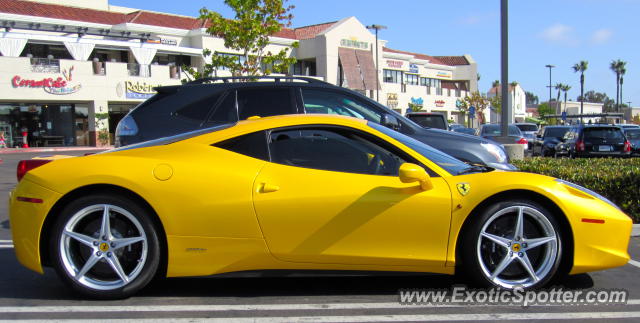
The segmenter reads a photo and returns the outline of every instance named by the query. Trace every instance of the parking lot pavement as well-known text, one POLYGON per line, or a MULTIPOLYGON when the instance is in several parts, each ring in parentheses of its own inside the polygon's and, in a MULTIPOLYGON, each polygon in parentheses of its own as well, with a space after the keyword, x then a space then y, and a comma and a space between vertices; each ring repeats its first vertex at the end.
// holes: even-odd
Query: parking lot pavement
MULTIPOLYGON (((207 320, 225 322, 387 322, 410 321, 482 321, 506 320, 526 322, 548 320, 582 321, 587 318, 604 320, 619 319, 637 322, 640 318, 640 243, 640 237, 632 238, 628 251, 634 261, 622 267, 594 273, 571 276, 556 288, 585 292, 606 289, 620 289, 628 292, 627 304, 611 305, 536 305, 524 307, 520 305, 489 305, 450 303, 407 305, 399 304, 399 289, 451 290, 462 283, 452 276, 420 274, 338 275, 285 275, 281 272, 272 273, 217 276, 204 278, 174 278, 155 281, 133 298, 116 301, 98 301, 79 299, 60 281, 51 269, 46 269, 44 276, 23 268, 16 259, 11 243, 5 203, 0 204, 0 320, 18 319, 38 321, 49 320, 98 320, 103 321, 120 320, 140 322, 151 321, 156 322, 169 321, 174 322, 207 320)), ((5 194, 15 183, 15 167, 18 160, 32 157, 32 155, 3 156, 4 162, 0 167, 0 194, 5 194)), ((73 152, 79 155, 85 152, 73 152)))

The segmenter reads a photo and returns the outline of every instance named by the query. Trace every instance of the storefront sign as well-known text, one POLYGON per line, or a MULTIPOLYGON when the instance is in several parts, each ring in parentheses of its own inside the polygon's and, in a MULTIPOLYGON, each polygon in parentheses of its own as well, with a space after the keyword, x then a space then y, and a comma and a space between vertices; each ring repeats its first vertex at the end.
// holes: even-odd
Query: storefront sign
POLYGON ((403 61, 389 60, 387 60, 387 66, 393 68, 402 68, 404 63, 403 61))
POLYGON ((365 50, 369 48, 369 44, 368 42, 364 42, 353 39, 341 39, 340 44, 340 46, 345 47, 355 48, 358 49, 365 49, 365 50))
POLYGON ((452 77, 452 72, 444 71, 438 71, 436 75, 437 78, 451 79, 452 77))
POLYGON ((153 88, 161 85, 152 85, 145 82, 141 83, 137 81, 135 82, 129 81, 125 81, 125 88, 126 98, 131 99, 148 99, 157 93, 153 88))
POLYGON ((420 97, 417 98, 411 97, 411 103, 418 106, 422 107, 423 106, 423 102, 424 102, 422 98, 420 97))
POLYGON ((387 106, 392 109, 398 106, 398 98, 397 93, 388 93, 387 96, 387 106))
POLYGON ((162 38, 158 39, 149 39, 145 41, 148 43, 152 43, 166 45, 177 46, 177 41, 173 39, 169 39, 162 38))
POLYGON ((419 69, 417 64, 411 63, 409 65, 409 73, 417 73, 415 74, 419 73, 419 69))
POLYGON ((446 102, 443 100, 437 100, 433 103, 435 103, 436 107, 444 107, 446 102))
POLYGON ((14 88, 42 88, 47 93, 55 95, 65 95, 75 93, 81 89, 81 84, 73 85, 73 86, 68 83, 72 81, 72 76, 74 67, 72 65, 67 72, 67 70, 63 70, 63 77, 36 79, 25 79, 18 75, 13 76, 11 83, 14 88))

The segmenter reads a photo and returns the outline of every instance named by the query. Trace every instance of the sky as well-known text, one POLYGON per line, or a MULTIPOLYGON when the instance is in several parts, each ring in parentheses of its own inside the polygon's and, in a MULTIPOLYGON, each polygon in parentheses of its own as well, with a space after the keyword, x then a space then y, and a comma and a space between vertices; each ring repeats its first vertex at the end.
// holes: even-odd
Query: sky
MULTIPOLYGON (((575 101, 580 94, 579 74, 573 72, 571 66, 585 59, 589 64, 585 76, 585 92, 592 90, 605 93, 614 100, 616 95, 616 77, 609 67, 611 60, 620 59, 627 62, 621 102, 631 102, 631 106, 640 106, 640 29, 637 23, 640 11, 640 0, 510 0, 509 5, 509 82, 517 81, 524 89, 537 95, 541 102, 549 100, 549 70, 545 65, 556 65, 552 70, 552 84, 563 83, 571 86, 567 98, 575 101)), ((388 40, 387 47, 435 56, 470 54, 477 63, 480 76, 479 91, 486 92, 494 80, 500 79, 500 0, 410 0, 290 0, 286 3, 294 6, 292 28, 338 20, 354 15, 363 24, 380 24, 389 27, 379 33, 380 39, 388 40)), ((205 7, 232 19, 233 14, 222 0, 192 0, 170 1, 144 0, 110 0, 109 4, 197 17, 200 8, 205 7)), ((557 91, 553 90, 552 97, 556 97, 557 91)))

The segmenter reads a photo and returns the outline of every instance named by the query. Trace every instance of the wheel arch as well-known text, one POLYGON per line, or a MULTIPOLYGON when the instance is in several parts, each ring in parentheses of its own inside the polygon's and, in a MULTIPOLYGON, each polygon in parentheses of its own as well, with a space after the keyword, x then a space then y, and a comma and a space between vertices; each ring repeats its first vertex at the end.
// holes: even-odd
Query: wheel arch
POLYGON ((508 190, 493 195, 487 198, 479 204, 472 210, 463 223, 458 233, 455 247, 456 267, 461 266, 460 248, 462 240, 474 219, 485 209, 496 202, 508 200, 521 199, 527 199, 542 205, 548 209, 555 217, 560 224, 561 233, 564 239, 562 247, 564 256, 563 257, 558 271, 561 275, 568 274, 573 264, 574 250, 574 241, 572 229, 568 219, 566 215, 557 204, 547 197, 539 193, 528 190, 508 190))
POLYGON ((155 210, 146 200, 136 193, 126 188, 120 186, 109 184, 95 184, 77 188, 69 192, 59 199, 50 210, 46 217, 41 231, 39 244, 40 256, 42 265, 51 266, 51 261, 50 256, 47 250, 47 244, 51 237, 53 227, 55 223, 56 215, 67 205, 75 199, 81 196, 96 194, 109 194, 118 195, 129 199, 138 204, 148 211, 151 216, 151 220, 157 229, 161 248, 160 249, 161 259, 157 274, 158 277, 166 276, 168 253, 168 247, 166 233, 163 224, 155 210))

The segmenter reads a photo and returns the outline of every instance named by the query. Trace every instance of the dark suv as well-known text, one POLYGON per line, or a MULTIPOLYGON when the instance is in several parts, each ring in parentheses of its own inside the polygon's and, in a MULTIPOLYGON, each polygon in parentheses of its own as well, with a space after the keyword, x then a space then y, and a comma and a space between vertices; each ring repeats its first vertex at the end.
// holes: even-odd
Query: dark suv
POLYGON ((580 124, 571 128, 564 136, 561 143, 556 146, 555 156, 583 157, 596 157, 613 156, 625 157, 630 155, 631 148, 631 144, 626 138, 621 128, 617 126, 602 124, 580 124))
POLYGON ((439 113, 419 112, 406 112, 406 117, 416 123, 423 127, 428 128, 433 128, 445 130, 449 130, 448 123, 444 115, 439 113))
POLYGON ((244 77, 222 77, 198 80, 182 85, 155 88, 158 93, 129 112, 119 123, 116 130, 116 146, 122 146, 222 124, 235 122, 256 116, 262 117, 289 114, 318 113, 344 115, 363 119, 383 125, 415 138, 465 162, 472 164, 482 164, 490 167, 507 170, 516 169, 509 162, 503 147, 492 141, 477 137, 436 129, 425 129, 394 111, 354 91, 311 78, 285 77, 261 77, 255 80, 244 77))

